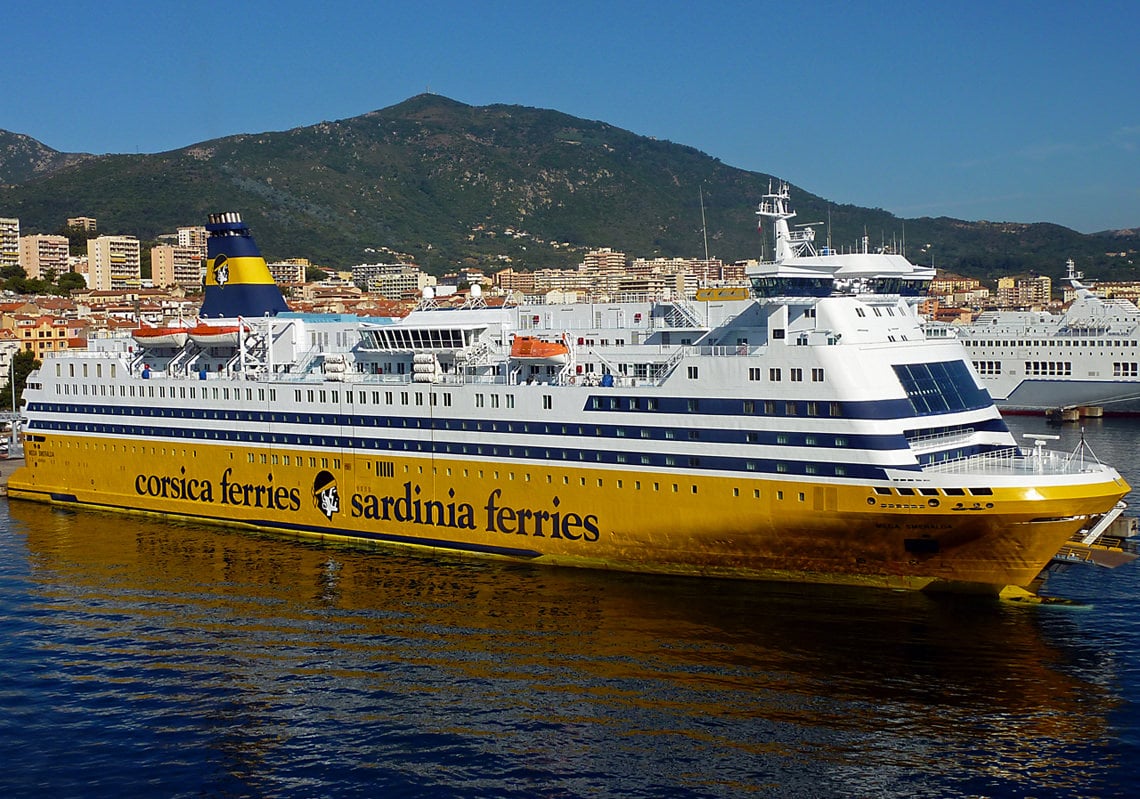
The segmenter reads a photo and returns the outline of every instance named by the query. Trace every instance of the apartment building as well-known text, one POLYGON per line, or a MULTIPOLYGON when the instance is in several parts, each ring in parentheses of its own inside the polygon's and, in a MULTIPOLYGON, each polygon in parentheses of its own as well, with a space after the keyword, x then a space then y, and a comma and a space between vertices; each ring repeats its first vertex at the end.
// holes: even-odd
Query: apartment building
POLYGON ((204 226, 177 227, 178 246, 185 248, 193 248, 199 253, 198 258, 204 260, 207 255, 207 232, 204 226))
POLYGON ((999 279, 996 295, 996 299, 998 307, 1021 307, 1044 306, 1050 302, 1052 297, 1052 287, 1051 278, 1044 276, 1029 278, 1020 278, 1004 277, 999 279))
POLYGON ((88 239, 88 284, 90 288, 103 291, 113 291, 131 289, 137 289, 141 283, 141 253, 139 240, 132 236, 104 236, 88 239))
POLYGON ((20 237, 19 242, 19 264, 29 279, 41 279, 49 272, 57 276, 70 271, 69 256, 69 242, 66 236, 36 234, 20 237))
POLYGON ((19 254, 20 224, 18 218, 0 218, 0 269, 19 266, 19 254))
POLYGON ((188 291, 196 291, 201 289, 203 284, 203 266, 204 252, 195 246, 169 245, 160 245, 151 249, 152 284, 156 287, 178 286, 188 291))
POLYGON ((91 233, 97 232, 97 223, 95 218, 80 216, 66 219, 66 225, 68 228, 85 231, 91 233))
POLYGON ((303 258, 294 258, 267 264, 274 282, 279 285, 301 283, 305 282, 306 268, 311 265, 310 260, 303 258))

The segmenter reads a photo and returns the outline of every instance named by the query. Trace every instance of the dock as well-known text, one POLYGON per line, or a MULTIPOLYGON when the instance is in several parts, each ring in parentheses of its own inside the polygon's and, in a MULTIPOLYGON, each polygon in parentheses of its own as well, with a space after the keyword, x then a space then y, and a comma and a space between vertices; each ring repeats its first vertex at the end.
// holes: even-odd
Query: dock
POLYGON ((1077 422, 1084 418, 1101 418, 1105 415, 1103 408, 1098 406, 1078 406, 1076 407, 1063 407, 1053 409, 1047 412, 1050 423, 1057 424, 1068 422, 1077 422))
POLYGON ((21 456, 4 459, 0 459, 0 496, 7 496, 8 492, 8 481, 10 477, 16 470, 24 465, 24 458, 21 456))

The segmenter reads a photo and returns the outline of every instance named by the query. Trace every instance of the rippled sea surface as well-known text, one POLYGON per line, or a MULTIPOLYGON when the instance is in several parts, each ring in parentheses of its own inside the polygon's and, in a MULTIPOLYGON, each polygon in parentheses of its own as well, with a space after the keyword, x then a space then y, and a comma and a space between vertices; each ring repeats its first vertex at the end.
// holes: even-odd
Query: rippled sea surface
MULTIPOLYGON (((880 591, 645 577, 508 565, 305 542, 0 500, 0 796, 105 797, 591 796, 992 797, 1134 796, 1140 793, 1140 562, 1113 571, 1074 568, 1050 578, 1047 592, 1079 601, 1079 607, 1028 607, 992 601, 880 591)), ((1093 451, 1140 485, 1140 422, 1107 419, 1086 429, 1093 451)), ((1048 428, 1037 419, 1013 418, 1011 428, 1062 435, 1059 448, 1074 448, 1080 428, 1048 428)))

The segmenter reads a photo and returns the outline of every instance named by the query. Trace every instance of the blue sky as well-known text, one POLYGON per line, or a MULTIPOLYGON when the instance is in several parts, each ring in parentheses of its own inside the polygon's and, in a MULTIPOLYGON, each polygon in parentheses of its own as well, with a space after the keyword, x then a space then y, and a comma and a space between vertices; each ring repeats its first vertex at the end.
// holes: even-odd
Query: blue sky
POLYGON ((0 127, 29 135, 60 151, 158 152, 225 135, 285 129, 359 115, 429 91, 474 105, 505 103, 548 108, 695 147, 733 166, 774 174, 833 201, 881 208, 905 217, 946 215, 971 220, 1053 222, 1086 232, 1140 225, 1140 2, 804 2, 478 2, 297 2, 61 2, 8 4, 3 13, 6 79, 0 83, 0 127))

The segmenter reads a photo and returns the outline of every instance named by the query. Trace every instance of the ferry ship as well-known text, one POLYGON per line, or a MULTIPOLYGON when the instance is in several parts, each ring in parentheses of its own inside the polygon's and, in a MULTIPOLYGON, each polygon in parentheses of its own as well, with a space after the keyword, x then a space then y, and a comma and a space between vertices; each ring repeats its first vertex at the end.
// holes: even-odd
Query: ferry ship
POLYGON ((1059 549, 1116 511, 1129 486, 1113 468, 1079 454, 1018 447, 957 340, 925 337, 915 306, 933 274, 896 254, 815 252, 812 229, 792 229, 787 185, 765 194, 758 213, 773 224, 777 258, 752 270, 749 290, 709 289, 691 298, 604 298, 573 304, 489 304, 475 289, 463 308, 443 309, 430 296, 403 320, 289 313, 240 215, 210 216, 204 303, 193 335, 54 354, 28 380, 23 406, 26 465, 9 479, 9 496, 71 507, 144 513, 277 532, 553 565, 671 574, 972 592, 1032 599, 1059 549))
POLYGON ((974 366, 998 407, 1005 411, 1061 410, 1092 406, 1114 415, 1134 415, 1140 413, 1140 308, 1126 299, 1103 299, 1081 283, 1072 260, 1068 261, 1067 277, 1077 295, 1064 314, 1036 311, 990 311, 982 313, 973 323, 952 328, 967 350, 974 366))

